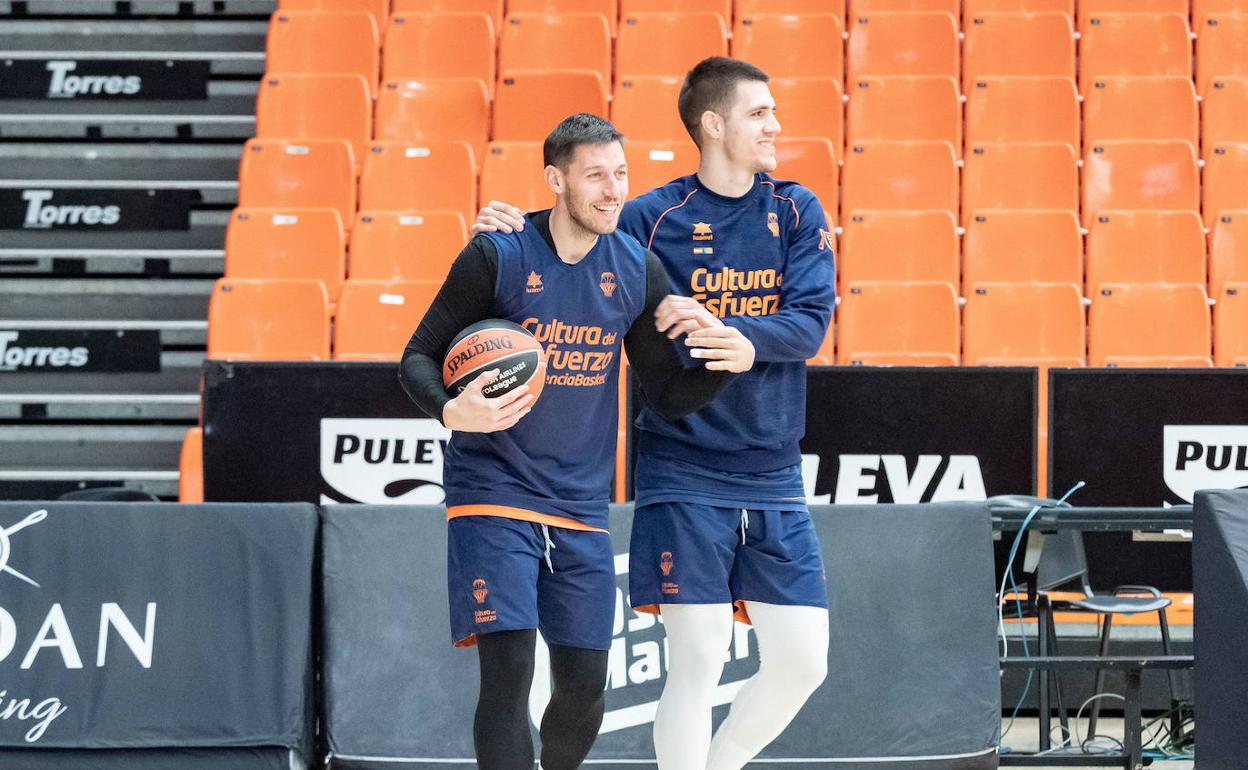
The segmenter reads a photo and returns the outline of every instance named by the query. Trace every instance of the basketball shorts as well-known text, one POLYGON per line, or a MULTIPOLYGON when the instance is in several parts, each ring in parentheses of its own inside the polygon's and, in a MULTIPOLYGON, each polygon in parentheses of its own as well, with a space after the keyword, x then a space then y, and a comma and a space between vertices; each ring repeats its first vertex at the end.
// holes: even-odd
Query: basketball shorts
POLYGON ((827 607, 826 579, 818 539, 808 510, 748 510, 677 501, 648 504, 636 509, 632 525, 630 555, 630 604, 638 610, 657 612, 659 604, 704 604, 735 603, 740 611, 742 602, 751 601, 773 604, 827 607))
POLYGON ((609 533, 548 527, 533 522, 492 516, 463 516, 448 520, 448 597, 452 639, 456 647, 475 644, 476 635, 510 630, 539 629, 547 643, 589 649, 608 650, 611 646, 616 594, 614 559, 609 533))

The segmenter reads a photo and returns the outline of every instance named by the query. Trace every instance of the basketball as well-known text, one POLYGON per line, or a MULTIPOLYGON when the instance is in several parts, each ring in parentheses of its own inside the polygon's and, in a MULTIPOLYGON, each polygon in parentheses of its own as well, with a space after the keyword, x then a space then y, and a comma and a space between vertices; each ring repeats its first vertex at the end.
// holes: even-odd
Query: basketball
MULTIPOLYGON (((500 319, 487 319, 465 328, 452 342, 445 356, 443 366, 443 381, 450 396, 456 396, 473 380, 483 372, 498 368, 500 372, 498 379, 482 388, 486 398, 498 397, 528 382, 544 358, 542 347, 532 334, 519 325, 500 319)), ((540 380, 530 385, 530 391, 536 401, 544 383, 540 380)))

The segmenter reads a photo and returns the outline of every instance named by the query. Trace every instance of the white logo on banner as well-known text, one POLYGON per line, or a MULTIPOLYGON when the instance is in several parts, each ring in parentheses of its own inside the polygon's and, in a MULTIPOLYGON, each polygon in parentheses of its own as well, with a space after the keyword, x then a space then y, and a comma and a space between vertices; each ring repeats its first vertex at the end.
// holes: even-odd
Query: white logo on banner
POLYGON ((22 191, 22 199, 27 202, 27 206, 23 228, 47 229, 57 225, 93 225, 106 226, 118 224, 121 212, 118 205, 60 205, 48 204, 54 196, 54 191, 49 189, 32 189, 22 191))
POLYGON ((1228 489, 1248 486, 1248 425, 1166 425, 1163 431, 1163 475, 1168 488, 1185 502, 1193 502, 1195 491, 1202 489, 1228 489))
POLYGON ((980 462, 975 455, 952 455, 947 458, 940 455, 919 455, 912 475, 908 470, 907 459, 904 455, 840 454, 834 500, 832 494, 815 495, 815 489, 821 458, 815 454, 802 454, 802 471, 805 495, 809 504, 875 504, 879 502, 880 482, 885 483, 894 503, 903 504, 926 502, 981 501, 987 499, 980 462), (931 497, 925 499, 925 493, 944 465, 931 497))
POLYGON ((23 346, 11 344, 19 339, 20 333, 16 331, 0 331, 0 371, 15 371, 24 367, 83 367, 89 362, 89 350, 85 347, 73 347, 23 346))
MULTIPOLYGON (((117 603, 101 604, 98 627, 96 668, 105 668, 110 628, 114 629, 144 669, 150 669, 152 664, 155 630, 156 602, 147 603, 144 630, 142 635, 117 603)), ((55 648, 66 669, 82 669, 84 665, 62 604, 53 603, 21 661, 19 668, 28 671, 35 663, 41 650, 55 648)), ((40 739, 55 720, 69 710, 59 698, 51 697, 34 704, 32 698, 11 694, 5 689, 0 689, 0 721, 15 719, 20 721, 35 720, 24 736, 25 742, 34 743, 40 739)), ((0 572, 5 572, 37 588, 39 584, 7 564, 12 553, 10 536, 22 529, 45 520, 49 514, 39 509, 10 527, 0 529, 0 572)), ((0 606, 0 664, 8 658, 17 645, 18 631, 16 620, 6 609, 0 606)))
POLYGON ((102 75, 90 75, 82 76, 69 74, 77 69, 77 62, 68 60, 57 60, 47 62, 46 69, 52 73, 47 94, 49 98, 73 98, 80 95, 135 95, 141 90, 142 81, 140 76, 102 75))
MULTIPOLYGON (((320 462, 322 479, 342 497, 355 502, 374 504, 440 504, 444 502, 442 479, 444 450, 452 432, 433 419, 396 419, 324 418, 320 425, 320 462)), ((323 496, 322 503, 336 502, 323 496)))
MULTIPOLYGON (((641 686, 661 679, 667 673, 668 653, 666 638, 656 635, 655 627, 663 622, 658 615, 636 612, 631 609, 625 591, 617 587, 612 642, 608 662, 608 678, 606 687, 609 691, 641 686)), ((529 715, 535 726, 539 724, 552 695, 548 648, 538 634, 535 673, 529 700, 529 715)), ((658 703, 656 699, 606 711, 599 735, 653 723, 658 703)), ((726 664, 750 658, 751 627, 741 623, 734 623, 733 643, 725 653, 726 664)), ((724 675, 712 698, 712 705, 718 706, 730 703, 752 672, 733 680, 733 671, 726 667, 724 675)), ((615 555, 615 570, 617 577, 628 577, 629 553, 615 555)))

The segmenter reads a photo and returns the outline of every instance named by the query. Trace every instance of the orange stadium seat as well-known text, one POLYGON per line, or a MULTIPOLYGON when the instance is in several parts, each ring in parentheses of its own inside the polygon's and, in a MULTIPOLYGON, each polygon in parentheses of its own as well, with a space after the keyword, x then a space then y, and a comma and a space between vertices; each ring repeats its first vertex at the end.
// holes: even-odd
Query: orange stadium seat
POLYGON ((414 13, 394 16, 386 32, 382 61, 382 81, 401 79, 475 78, 481 81, 492 95, 496 78, 496 32, 493 21, 485 13, 460 13, 422 14, 414 13))
POLYGON ((965 227, 976 213, 988 209, 1064 209, 1079 211, 1079 182, 1078 161, 1072 148, 1068 144, 1050 143, 1018 143, 1014 144, 991 144, 975 146, 967 153, 963 177, 962 198, 962 221, 965 227))
POLYGON ((1141 13, 1156 14, 1167 13, 1187 16, 1189 9, 1189 0, 1079 0, 1078 7, 1078 21, 1081 30, 1090 18, 1103 14, 1122 13, 1141 13))
POLYGON ((601 80, 600 88, 607 91, 611 84, 611 35, 605 18, 598 14, 575 13, 559 15, 529 14, 510 14, 504 22, 499 41, 498 68, 500 80, 510 77, 516 72, 546 70, 554 71, 571 70, 596 72, 601 80))
POLYGON ((507 10, 508 15, 525 14, 558 15, 586 13, 595 13, 601 15, 608 23, 610 33, 613 37, 616 33, 616 23, 619 13, 617 0, 509 0, 507 10))
POLYGON ((1077 213, 1073 210, 980 210, 967 223, 963 244, 963 295, 969 294, 971 287, 980 283, 1066 283, 1077 289, 1083 285, 1083 239, 1077 213))
POLYGON ((494 106, 492 139, 496 141, 543 141, 557 123, 567 116, 577 113, 588 113, 607 117, 607 96, 597 73, 586 71, 517 71, 504 76, 498 86, 494 106))
POLYGON ((956 19, 959 15, 959 0, 849 0, 849 12, 851 16, 882 12, 938 12, 952 14, 956 19))
POLYGON ((345 273, 345 240, 343 223, 337 210, 325 208, 279 208, 249 209, 239 208, 232 213, 226 230, 225 251, 225 276, 233 278, 302 278, 320 280, 325 285, 331 304, 337 299, 345 273))
POLYGON ((1248 209, 1248 144, 1229 144, 1213 146, 1204 169, 1203 202, 1202 208, 1206 227, 1211 229, 1222 211, 1248 209))
POLYGON ((1209 239, 1209 292, 1211 296, 1220 297, 1226 284, 1248 282, 1248 229, 1248 210, 1225 210, 1220 213, 1213 226, 1209 239))
POLYGON ((251 139, 245 144, 240 162, 238 205, 247 208, 292 207, 327 207, 336 209, 345 227, 353 218, 356 204, 355 164, 350 145, 344 140, 309 140, 251 139))
POLYGON ((968 92, 977 80, 988 77, 1054 77, 1074 79, 1076 72, 1076 48, 1074 32, 1068 15, 1058 12, 1035 13, 986 13, 970 18, 966 24, 964 54, 964 90, 968 92))
POLYGON ((1202 145, 1206 161, 1212 148, 1221 144, 1248 143, 1248 77, 1230 77, 1226 78, 1213 78, 1202 100, 1202 145))
POLYGON ((1248 76, 1248 14, 1212 15, 1201 20, 1198 32, 1196 59, 1197 77, 1196 81, 1198 93, 1207 95, 1209 83, 1213 80, 1236 76, 1248 76))
POLYGON ((383 30, 388 22, 390 13, 390 0, 278 0, 277 9, 282 11, 365 11, 372 15, 377 25, 378 30, 383 30))
POLYGON ((962 9, 964 23, 976 16, 987 13, 1034 13, 1057 12, 1066 14, 1073 23, 1075 16, 1075 0, 963 0, 962 9))
POLYGON ((1192 77, 1192 53, 1191 34, 1186 14, 1105 13, 1084 17, 1080 29, 1079 81, 1081 92, 1086 96, 1092 84, 1099 79, 1115 76, 1163 76, 1192 77))
POLYGON ((1093 145, 1106 140, 1167 140, 1186 141, 1195 148, 1199 146, 1199 113, 1194 86, 1189 78, 1164 77, 1126 77, 1100 78, 1093 82, 1085 95, 1084 110, 1084 142, 1093 145))
POLYGON ((1151 284, 1125 285, 1106 284, 1093 296, 1089 314, 1089 366, 1212 366, 1210 310, 1204 288, 1199 286, 1151 284))
POLYGON ((830 140, 820 137, 786 137, 782 135, 775 139, 777 167, 772 176, 778 179, 790 179, 799 181, 816 195, 825 210, 836 211, 838 198, 839 166, 837 162, 837 152, 830 140))
POLYGON ((484 13, 490 16, 496 32, 501 29, 504 11, 504 0, 393 0, 393 13, 397 15, 415 13, 446 14, 453 13, 484 13))
POLYGON ((838 311, 839 333, 836 362, 843 364, 885 365, 958 365, 960 356, 960 335, 957 297, 954 288, 945 283, 863 282, 850 285, 842 297, 838 311))
POLYGON ((674 179, 694 173, 699 165, 699 151, 690 139, 672 142, 629 142, 624 146, 629 168, 629 197, 634 198, 655 188, 666 184, 674 179))
POLYGON ((1068 78, 1028 77, 993 78, 981 77, 972 82, 966 95, 966 142, 968 147, 990 143, 1013 142, 1059 142, 1067 144, 1077 153, 1080 147, 1080 108, 1078 94, 1073 81, 1068 78))
POLYGON ((333 359, 338 360, 375 360, 398 361, 406 345, 441 287, 442 281, 408 281, 360 280, 354 279, 346 282, 335 320, 333 359))
POLYGON ((735 0, 735 9, 737 17, 766 13, 796 14, 831 13, 844 17, 846 8, 844 0, 735 0))
POLYGON ((360 210, 446 210, 460 212, 468 222, 476 216, 476 173, 471 148, 464 142, 443 142, 420 145, 401 142, 378 141, 372 144, 364 162, 360 185, 360 210))
POLYGON ((955 17, 947 13, 884 12, 852 16, 849 27, 846 60, 847 83, 869 75, 948 76, 956 79, 959 75, 960 53, 958 26, 955 17))
POLYGON ((941 209, 957 214, 958 208, 958 175, 957 160, 952 148, 945 142, 873 142, 853 145, 846 153, 841 208, 842 221, 859 209, 941 209))
POLYGON ((782 126, 784 136, 820 136, 830 139, 839 157, 844 146, 844 125, 841 81, 829 78, 772 78, 768 84, 777 104, 777 116, 782 126))
POLYGON ((962 106, 957 82, 949 77, 879 77, 865 76, 851 84, 847 109, 846 132, 847 140, 851 145, 867 141, 944 141, 949 143, 960 158, 962 150, 962 106))
POLYGON ((305 279, 248 279, 220 278, 214 285, 208 308, 207 358, 222 360, 328 360, 330 351, 330 311, 325 287, 320 281, 305 279))
POLYGON ((1198 210, 1200 206, 1200 181, 1195 150, 1186 142, 1160 141, 1109 141, 1088 147, 1083 168, 1083 198, 1082 215, 1084 226, 1088 227, 1098 213, 1107 210, 1198 210))
POLYGON ((682 78, 674 76, 639 76, 625 79, 617 83, 611 106, 611 119, 615 126, 630 140, 661 141, 673 141, 686 139, 689 135, 679 115, 677 104, 682 78))
MULTIPOLYGON (((554 195, 544 182, 542 142, 493 142, 490 146, 482 167, 479 202, 482 207, 492 200, 505 202, 527 212, 549 208, 553 205, 554 195)), ((475 214, 466 221, 470 222, 475 218, 475 214)))
POLYGON ((436 281, 444 280, 453 261, 468 240, 467 227, 462 213, 455 211, 423 210, 415 211, 392 211, 371 210, 360 212, 350 238, 348 279, 436 281))
POLYGON ((302 139, 344 139, 351 144, 354 158, 357 162, 362 159, 364 150, 372 135, 372 102, 370 87, 362 76, 321 74, 311 75, 267 75, 261 79, 256 102, 256 136, 261 138, 302 139))
MULTIPOLYGON (((682 0, 679 4, 680 12, 687 13, 718 13, 727 25, 731 21, 733 16, 733 0, 682 0)), ((638 14, 647 13, 671 13, 674 5, 670 0, 620 0, 620 19, 638 14)), ((742 2, 738 1, 736 5, 741 8, 742 2)), ((742 9, 741 13, 747 13, 742 9)))
POLYGON ((1243 0, 1191 0, 1191 18, 1196 26, 1200 26, 1205 18, 1211 15, 1231 15, 1248 13, 1248 4, 1243 0))
POLYGON ((466 141, 473 149, 475 165, 480 163, 489 139, 490 119, 490 98, 483 83, 475 79, 462 78, 456 79, 398 80, 384 82, 377 98, 375 139, 425 144, 446 141, 466 141))
POLYGON ((1083 366, 1085 362, 1085 326, 1083 305, 1078 288, 1068 283, 978 283, 967 293, 963 314, 963 364, 973 366, 1027 365, 1032 366, 1083 366))
POLYGON ((201 427, 191 427, 186 431, 181 447, 179 461, 178 503, 204 503, 203 480, 203 440, 201 427))
POLYGON ((363 76, 372 89, 378 82, 380 54, 380 37, 377 24, 372 15, 363 11, 344 12, 282 11, 274 14, 269 24, 266 42, 266 71, 275 74, 357 74, 363 76))
POLYGON ((1091 297, 1105 284, 1164 283, 1206 285, 1205 237, 1199 214, 1195 211, 1142 211, 1138 212, 1102 212, 1092 221, 1088 238, 1087 261, 1087 292, 1091 297))
POLYGON ((652 75, 681 77, 698 62, 707 57, 728 55, 728 21, 716 13, 644 13, 625 17, 620 22, 616 53, 615 73, 617 81, 643 75, 652 75))
POLYGON ((1214 341, 1215 365, 1225 367, 1241 367, 1248 366, 1248 283, 1228 283, 1219 297, 1214 309, 1214 341))
POLYGON ((958 284, 960 253, 956 222, 952 213, 945 211, 882 211, 860 210, 848 218, 844 224, 838 263, 838 277, 843 294, 848 284, 867 281, 944 282, 956 288, 958 284))
POLYGON ((732 56, 746 60, 760 67, 772 77, 828 77, 840 80, 844 74, 844 60, 840 42, 843 38, 843 17, 827 13, 797 15, 772 13, 738 17, 734 30, 731 48, 732 56))

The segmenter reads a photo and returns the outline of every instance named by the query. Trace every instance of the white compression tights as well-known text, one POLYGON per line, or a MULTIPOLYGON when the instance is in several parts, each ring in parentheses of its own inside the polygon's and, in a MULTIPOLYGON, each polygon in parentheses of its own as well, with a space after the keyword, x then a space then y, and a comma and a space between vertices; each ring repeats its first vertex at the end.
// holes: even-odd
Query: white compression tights
POLYGON ((738 770, 780 734, 825 677, 828 643, 828 612, 822 608, 746 602, 755 631, 761 660, 758 672, 745 683, 732 703, 730 713, 711 740, 711 712, 713 695, 719 681, 733 630, 732 605, 661 605, 669 648, 669 666, 667 681, 656 712, 654 739, 659 770, 738 770))

